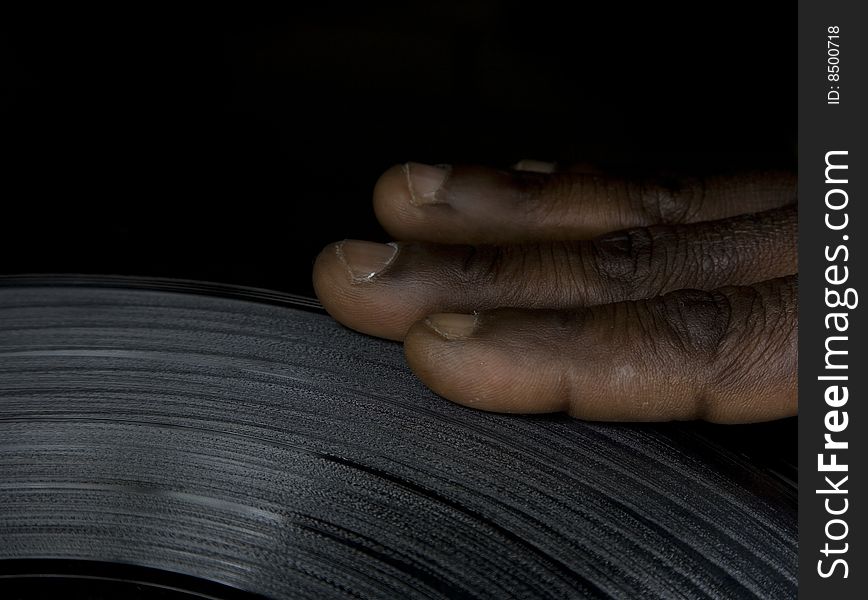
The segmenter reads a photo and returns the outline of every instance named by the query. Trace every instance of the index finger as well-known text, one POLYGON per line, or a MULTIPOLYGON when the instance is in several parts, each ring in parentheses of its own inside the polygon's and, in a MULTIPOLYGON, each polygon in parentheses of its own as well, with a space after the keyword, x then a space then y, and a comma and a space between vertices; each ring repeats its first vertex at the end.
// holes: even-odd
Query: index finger
POLYGON ((762 172, 703 178, 650 178, 630 179, 577 172, 547 173, 498 170, 482 167, 454 166, 434 166, 409 163, 390 168, 378 181, 374 194, 374 208, 379 221, 394 239, 449 243, 505 243, 585 239, 616 230, 660 224, 681 224, 712 220, 777 208, 793 203, 796 198, 796 177, 787 172, 762 172))

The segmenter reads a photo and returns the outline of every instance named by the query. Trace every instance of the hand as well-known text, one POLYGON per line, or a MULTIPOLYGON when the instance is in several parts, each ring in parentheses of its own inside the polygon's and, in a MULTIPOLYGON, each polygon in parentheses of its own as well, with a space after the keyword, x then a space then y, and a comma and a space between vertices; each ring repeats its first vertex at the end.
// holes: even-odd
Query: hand
POLYGON ((330 314, 349 327, 371 335, 404 341, 408 364, 426 385, 449 400, 484 410, 525 413, 564 411, 584 419, 633 421, 703 419, 716 422, 755 422, 797 414, 797 222, 795 177, 779 172, 690 180, 629 180, 578 172, 549 173, 467 167, 441 168, 412 163, 390 169, 377 181, 373 204, 380 223, 400 243, 385 244, 348 240, 327 246, 317 258, 313 275, 316 293, 330 314))

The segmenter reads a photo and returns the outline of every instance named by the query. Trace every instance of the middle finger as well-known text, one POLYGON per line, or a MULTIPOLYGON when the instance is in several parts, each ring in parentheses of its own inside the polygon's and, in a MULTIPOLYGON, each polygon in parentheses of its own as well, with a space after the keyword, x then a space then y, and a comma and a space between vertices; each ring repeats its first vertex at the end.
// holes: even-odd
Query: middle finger
POLYGON ((377 244, 349 240, 328 246, 319 256, 314 267, 314 285, 319 298, 332 316, 351 328, 380 337, 402 339, 412 324, 430 314, 440 312, 466 313, 500 307, 559 309, 647 298, 684 288, 709 290, 729 285, 744 285, 797 272, 797 222, 796 205, 779 209, 714 221, 685 225, 642 227, 606 235, 591 241, 530 243, 507 246, 447 246, 421 243, 377 244))

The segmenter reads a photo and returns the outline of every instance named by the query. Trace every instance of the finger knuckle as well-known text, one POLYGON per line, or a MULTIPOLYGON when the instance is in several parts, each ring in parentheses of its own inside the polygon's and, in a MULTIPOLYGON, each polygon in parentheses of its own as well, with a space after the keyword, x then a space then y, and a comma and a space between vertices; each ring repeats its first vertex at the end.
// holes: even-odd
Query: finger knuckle
POLYGON ((529 292, 533 281, 545 280, 545 272, 537 262, 541 253, 536 244, 522 244, 505 246, 497 245, 468 247, 459 263, 455 279, 465 295, 475 298, 479 306, 516 306, 526 304, 531 297, 544 297, 547 290, 539 289, 529 292))
POLYGON ((709 367, 710 376, 706 388, 711 399, 705 409, 712 415, 728 413, 725 404, 732 395, 752 396, 751 389, 759 381, 772 381, 785 379, 797 352, 797 286, 795 278, 785 278, 747 287, 729 288, 724 290, 735 315, 717 353, 717 360, 709 367))
POLYGON ((628 204, 636 212, 649 224, 677 224, 690 222, 694 220, 699 211, 705 196, 705 187, 701 180, 684 180, 662 177, 637 182, 628 187, 628 204))
POLYGON ((688 290, 681 290, 660 297, 653 305, 654 316, 662 329, 665 337, 682 356, 691 358, 704 367, 714 363, 732 330, 732 304, 726 295, 718 291, 688 290))
POLYGON ((719 355, 732 329, 732 306, 725 294, 715 291, 681 290, 660 297, 650 302, 649 314, 653 325, 645 328, 659 341, 655 342, 660 357, 675 370, 684 373, 692 391, 687 402, 682 408, 682 417, 694 419, 704 419, 715 413, 720 399, 710 381, 719 355))
POLYGON ((612 299, 640 299, 657 295, 668 286, 672 273, 678 269, 677 265, 680 261, 680 254, 665 234, 642 227, 600 237, 592 242, 591 253, 595 271, 598 275, 604 288, 608 290, 612 299))
POLYGON ((467 246, 464 250, 463 255, 458 263, 456 279, 460 284, 476 286, 481 285, 489 286, 497 284, 504 276, 505 255, 506 249, 500 246, 467 246))
POLYGON ((534 307, 584 304, 596 291, 589 292, 581 256, 580 244, 569 242, 545 242, 468 248, 460 264, 457 279, 463 287, 472 288, 476 296, 489 295, 501 306, 519 305, 534 307))
POLYGON ((732 288, 728 294, 739 315, 721 351, 721 356, 726 358, 720 366, 720 379, 727 380, 760 370, 779 355, 783 345, 794 339, 797 326, 797 283, 795 278, 785 278, 747 287, 732 288))

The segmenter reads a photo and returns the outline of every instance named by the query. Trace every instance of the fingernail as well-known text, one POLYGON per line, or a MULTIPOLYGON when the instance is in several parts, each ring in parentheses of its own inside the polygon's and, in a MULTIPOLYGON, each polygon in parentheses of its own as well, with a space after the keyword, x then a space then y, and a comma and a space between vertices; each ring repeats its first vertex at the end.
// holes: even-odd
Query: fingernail
POLYGON ((365 281, 371 279, 391 263, 398 251, 397 245, 393 243, 384 244, 355 240, 345 240, 337 246, 336 251, 339 258, 347 267, 354 281, 365 281))
POLYGON ((464 314, 450 313, 439 313, 428 316, 425 320, 426 324, 442 337, 448 340, 461 339, 466 337, 473 333, 477 325, 477 316, 464 314))
POLYGON ((439 202, 438 195, 451 170, 449 166, 433 166, 412 162, 404 165, 412 204, 417 205, 433 204, 439 202))
POLYGON ((514 170, 520 171, 542 173, 550 174, 556 172, 556 163, 529 159, 524 159, 517 162, 513 167, 514 170))

